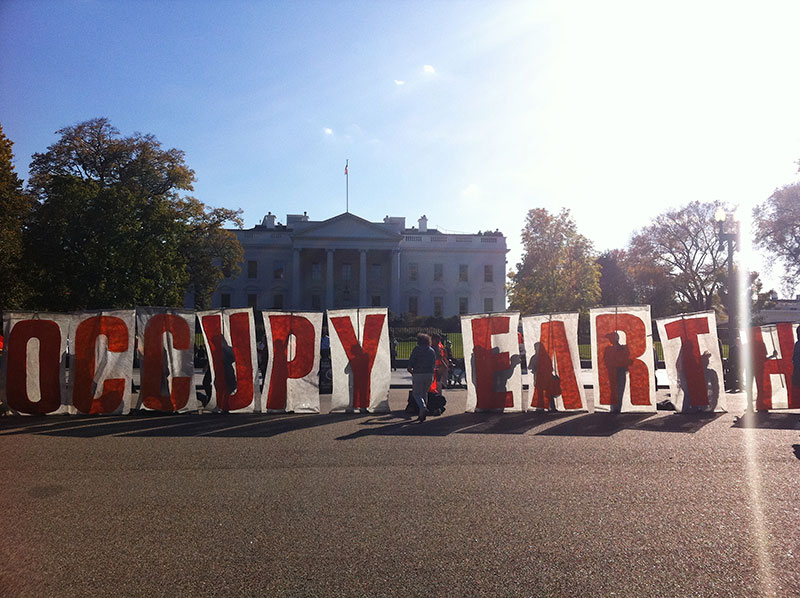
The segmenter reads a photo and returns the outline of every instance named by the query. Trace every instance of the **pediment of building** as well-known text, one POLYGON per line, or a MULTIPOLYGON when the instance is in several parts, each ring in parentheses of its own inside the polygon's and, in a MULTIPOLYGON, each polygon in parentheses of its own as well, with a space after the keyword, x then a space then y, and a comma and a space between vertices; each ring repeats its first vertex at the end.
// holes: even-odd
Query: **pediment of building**
POLYGON ((346 240, 360 240, 392 242, 398 243, 401 237, 398 233, 386 229, 381 226, 349 213, 344 213, 324 221, 312 224, 292 234, 294 240, 302 242, 323 240, 327 241, 346 240))

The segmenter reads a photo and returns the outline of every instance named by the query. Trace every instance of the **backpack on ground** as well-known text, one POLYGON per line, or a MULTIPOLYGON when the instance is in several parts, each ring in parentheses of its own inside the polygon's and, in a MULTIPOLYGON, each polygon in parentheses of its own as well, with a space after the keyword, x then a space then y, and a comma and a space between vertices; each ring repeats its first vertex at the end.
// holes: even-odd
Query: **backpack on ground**
MULTIPOLYGON (((429 392, 426 399, 428 412, 428 415, 433 416, 440 416, 445 410, 446 400, 444 396, 437 393, 429 392)), ((413 395, 413 391, 409 391, 408 402, 404 412, 415 415, 419 413, 419 409, 413 395)))

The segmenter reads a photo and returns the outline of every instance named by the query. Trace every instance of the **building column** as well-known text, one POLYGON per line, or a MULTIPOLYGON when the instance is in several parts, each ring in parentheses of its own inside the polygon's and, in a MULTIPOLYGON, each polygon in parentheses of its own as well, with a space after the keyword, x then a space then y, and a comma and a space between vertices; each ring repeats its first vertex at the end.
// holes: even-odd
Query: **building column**
POLYGON ((367 250, 363 249, 359 251, 360 255, 359 284, 359 307, 368 307, 367 298, 367 250))
POLYGON ((300 293, 300 281, 301 277, 300 268, 300 249, 298 248, 293 249, 292 262, 292 303, 293 309, 298 310, 302 308, 302 305, 300 293))
POLYGON ((326 303, 325 305, 326 309, 334 309, 334 286, 333 282, 334 256, 334 249, 326 249, 326 256, 327 260, 326 265, 326 303))
POLYGON ((395 316, 399 316, 401 312, 400 305, 400 249, 391 250, 390 265, 390 309, 394 314, 395 316))

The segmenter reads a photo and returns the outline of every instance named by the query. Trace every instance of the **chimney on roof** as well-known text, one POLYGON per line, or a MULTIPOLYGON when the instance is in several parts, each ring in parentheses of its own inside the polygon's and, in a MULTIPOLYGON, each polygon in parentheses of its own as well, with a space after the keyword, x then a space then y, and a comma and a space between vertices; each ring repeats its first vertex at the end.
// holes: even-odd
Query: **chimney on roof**
POLYGON ((391 217, 387 215, 383 220, 384 224, 388 226, 391 229, 398 233, 402 232, 405 228, 405 217, 391 217))
POLYGON ((419 227, 419 231, 422 232, 427 232, 427 218, 424 214, 418 221, 419 227))
POLYGON ((276 216, 268 212, 268 214, 264 217, 262 221, 262 225, 269 229, 274 229, 276 221, 276 216))

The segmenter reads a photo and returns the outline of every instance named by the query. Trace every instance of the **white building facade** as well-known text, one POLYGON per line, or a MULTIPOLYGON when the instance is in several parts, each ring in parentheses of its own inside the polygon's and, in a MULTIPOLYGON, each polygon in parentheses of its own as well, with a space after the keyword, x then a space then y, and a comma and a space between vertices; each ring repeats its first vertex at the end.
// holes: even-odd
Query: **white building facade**
POLYGON ((761 323, 766 324, 771 324, 783 322, 796 322, 800 323, 800 295, 797 295, 794 300, 788 299, 778 299, 775 293, 769 298, 774 302, 774 306, 768 309, 763 309, 757 314, 761 323))
POLYGON ((302 310, 319 310, 355 307, 388 307, 392 313, 424 316, 449 317, 460 314, 504 311, 505 305, 506 239, 498 231, 475 234, 447 234, 428 228, 425 216, 418 220, 419 227, 406 228, 404 217, 386 217, 381 223, 370 222, 350 213, 344 213, 324 221, 311 221, 307 215, 287 215, 286 224, 277 223, 271 212, 253 229, 233 230, 245 250, 240 275, 222 281, 212 297, 212 307, 253 307, 257 309, 302 310))

